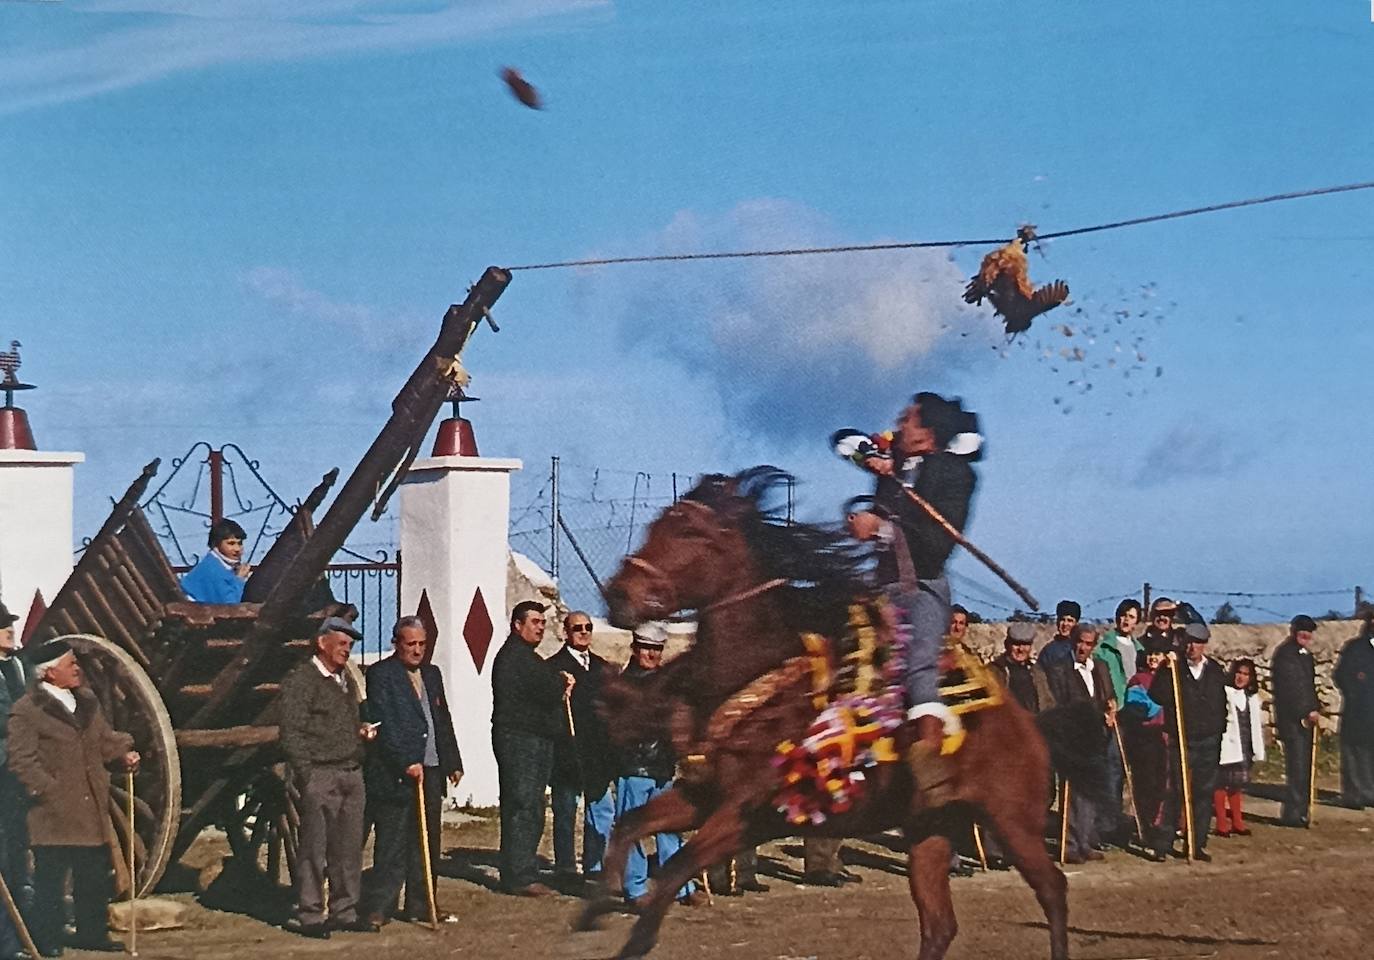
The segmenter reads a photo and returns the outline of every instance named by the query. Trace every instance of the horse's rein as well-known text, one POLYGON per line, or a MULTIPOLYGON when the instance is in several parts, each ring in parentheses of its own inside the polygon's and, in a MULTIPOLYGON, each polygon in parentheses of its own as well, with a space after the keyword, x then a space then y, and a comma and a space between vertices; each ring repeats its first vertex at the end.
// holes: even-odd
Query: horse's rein
MULTIPOLYGON (((697 610, 694 616, 690 617, 676 615, 665 618, 669 622, 688 622, 767 593, 789 582, 786 577, 778 577, 736 592, 697 610)), ((652 563, 636 556, 627 557, 626 563, 641 570, 666 584, 670 582, 666 574, 652 563)))

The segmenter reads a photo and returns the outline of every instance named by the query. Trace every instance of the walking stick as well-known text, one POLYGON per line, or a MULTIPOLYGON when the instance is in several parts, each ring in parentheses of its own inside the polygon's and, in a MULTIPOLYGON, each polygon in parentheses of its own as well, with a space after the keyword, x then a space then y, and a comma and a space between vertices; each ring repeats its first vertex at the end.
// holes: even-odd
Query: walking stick
POLYGON ((1069 826, 1070 782, 1066 777, 1063 782, 1061 797, 1061 819, 1059 862, 1062 866, 1067 863, 1067 850, 1069 826))
POLYGON ((128 954, 134 957, 139 956, 136 946, 137 928, 136 908, 137 898, 137 879, 135 871, 135 830, 134 775, 132 770, 126 772, 126 801, 128 852, 129 885, 129 931, 128 954))
POLYGON ((1141 843, 1145 843, 1145 837, 1136 799, 1131 768, 1128 760, 1120 727, 1118 720, 1114 726, 1116 740, 1122 761, 1124 776, 1128 791, 1130 796, 1133 818, 1137 828, 1137 835, 1141 843))
POLYGON ((986 855, 979 824, 973 823, 973 836, 979 861, 983 872, 987 872, 989 868, 988 860, 986 855))
MULTIPOLYGON (((1185 817, 1185 837, 1187 845, 1187 863, 1192 864, 1194 860, 1195 839, 1195 825, 1193 816, 1191 778, 1188 766, 1185 725, 1181 700, 1180 672, 1178 668, 1177 657, 1171 654, 1169 660, 1173 691, 1180 762, 1180 778, 1185 817)), ((1170 824, 1168 829, 1174 829, 1174 825, 1170 824)))
POLYGON ((1309 807, 1306 827, 1310 829, 1314 818, 1315 808, 1317 801, 1317 787, 1315 778, 1316 774, 1319 726, 1315 721, 1311 729, 1311 752, 1309 776, 1309 807))
POLYGON ((416 790, 422 862, 424 871, 427 902, 431 929, 438 932, 438 918, 429 842, 426 805, 422 772, 422 777, 416 779, 416 790))
POLYGON ((39 957, 39 952, 33 941, 16 903, 2 874, 0 874, 0 896, 19 936, 22 945, 30 957, 35 959, 39 957))

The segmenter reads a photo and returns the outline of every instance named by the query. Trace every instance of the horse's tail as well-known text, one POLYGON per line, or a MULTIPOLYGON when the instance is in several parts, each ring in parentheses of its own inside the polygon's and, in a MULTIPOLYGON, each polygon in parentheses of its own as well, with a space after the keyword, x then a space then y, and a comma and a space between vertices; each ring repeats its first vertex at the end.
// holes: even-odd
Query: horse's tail
POLYGON ((1094 794, 1104 792, 1106 788, 1106 770, 1104 759, 1107 741, 1105 728, 1101 714, 1091 702, 1083 701, 1056 707, 1037 715, 1037 724, 1049 748, 1052 766, 1058 775, 1071 781, 1075 789, 1094 794))

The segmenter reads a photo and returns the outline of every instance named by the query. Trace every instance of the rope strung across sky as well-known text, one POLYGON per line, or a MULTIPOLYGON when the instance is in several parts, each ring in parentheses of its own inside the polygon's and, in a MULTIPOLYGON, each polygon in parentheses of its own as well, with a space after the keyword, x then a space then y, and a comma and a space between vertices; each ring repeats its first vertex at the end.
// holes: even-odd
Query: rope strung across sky
MULTIPOLYGON (((740 251, 646 255, 573 260, 521 265, 505 268, 512 271, 526 271, 639 263, 693 261, 815 255, 844 253, 1002 245, 1009 239, 1003 238, 900 242, 740 251)), ((1222 203, 1036 235, 1037 240, 1051 240, 1245 207, 1332 194, 1374 189, 1374 181, 1297 191, 1222 203)))

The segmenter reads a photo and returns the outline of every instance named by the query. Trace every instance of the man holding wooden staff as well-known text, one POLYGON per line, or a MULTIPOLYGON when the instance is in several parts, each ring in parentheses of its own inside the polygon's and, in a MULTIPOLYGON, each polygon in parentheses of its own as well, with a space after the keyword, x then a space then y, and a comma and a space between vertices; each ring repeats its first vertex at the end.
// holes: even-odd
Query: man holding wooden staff
POLYGON ((83 675, 74 653, 64 640, 52 640, 27 654, 38 682, 13 708, 8 727, 9 767, 25 790, 30 805, 27 818, 35 865, 31 933, 42 957, 62 956, 66 885, 70 874, 76 926, 73 948, 108 952, 121 951, 123 946, 109 938, 107 910, 112 890, 112 852, 117 849, 109 810, 111 765, 130 771, 140 762, 130 735, 111 729, 95 694, 83 685, 83 675))
POLYGON ((1171 736, 1170 778, 1171 788, 1166 795, 1163 816, 1150 845, 1157 855, 1170 852, 1184 798, 1183 777, 1188 776, 1191 816, 1188 859, 1209 862, 1212 858, 1205 850, 1212 816, 1212 794, 1218 774, 1221 740, 1226 724, 1226 677, 1221 665, 1205 654, 1210 632, 1205 623, 1195 622, 1185 628, 1185 662, 1175 664, 1176 669, 1159 669, 1150 687, 1149 697, 1168 713, 1167 728, 1171 736), (1186 738, 1181 744, 1175 733, 1180 728, 1179 713, 1186 738), (1179 689, 1175 690, 1174 675, 1179 677, 1179 689))
POLYGON ((407 616, 397 621, 392 634, 394 654, 373 664, 367 673, 367 711, 378 732, 364 768, 367 796, 376 831, 371 883, 365 899, 364 916, 367 924, 379 927, 395 913, 401 888, 405 887, 405 902, 399 916, 408 921, 429 920, 434 865, 440 854, 441 808, 447 783, 457 787, 464 770, 439 667, 425 662, 429 650, 426 626, 419 617, 407 616), (429 856, 426 860, 420 845, 420 792, 423 796, 429 856))
POLYGON ((1319 719, 1320 704, 1317 697, 1314 659, 1309 649, 1316 630, 1316 623, 1310 616, 1300 615, 1291 620, 1289 637, 1276 648, 1271 660, 1272 692, 1276 733, 1283 746, 1285 765, 1285 789, 1280 816, 1280 824, 1291 827, 1306 827, 1309 821, 1310 779, 1312 756, 1312 731, 1319 719))

